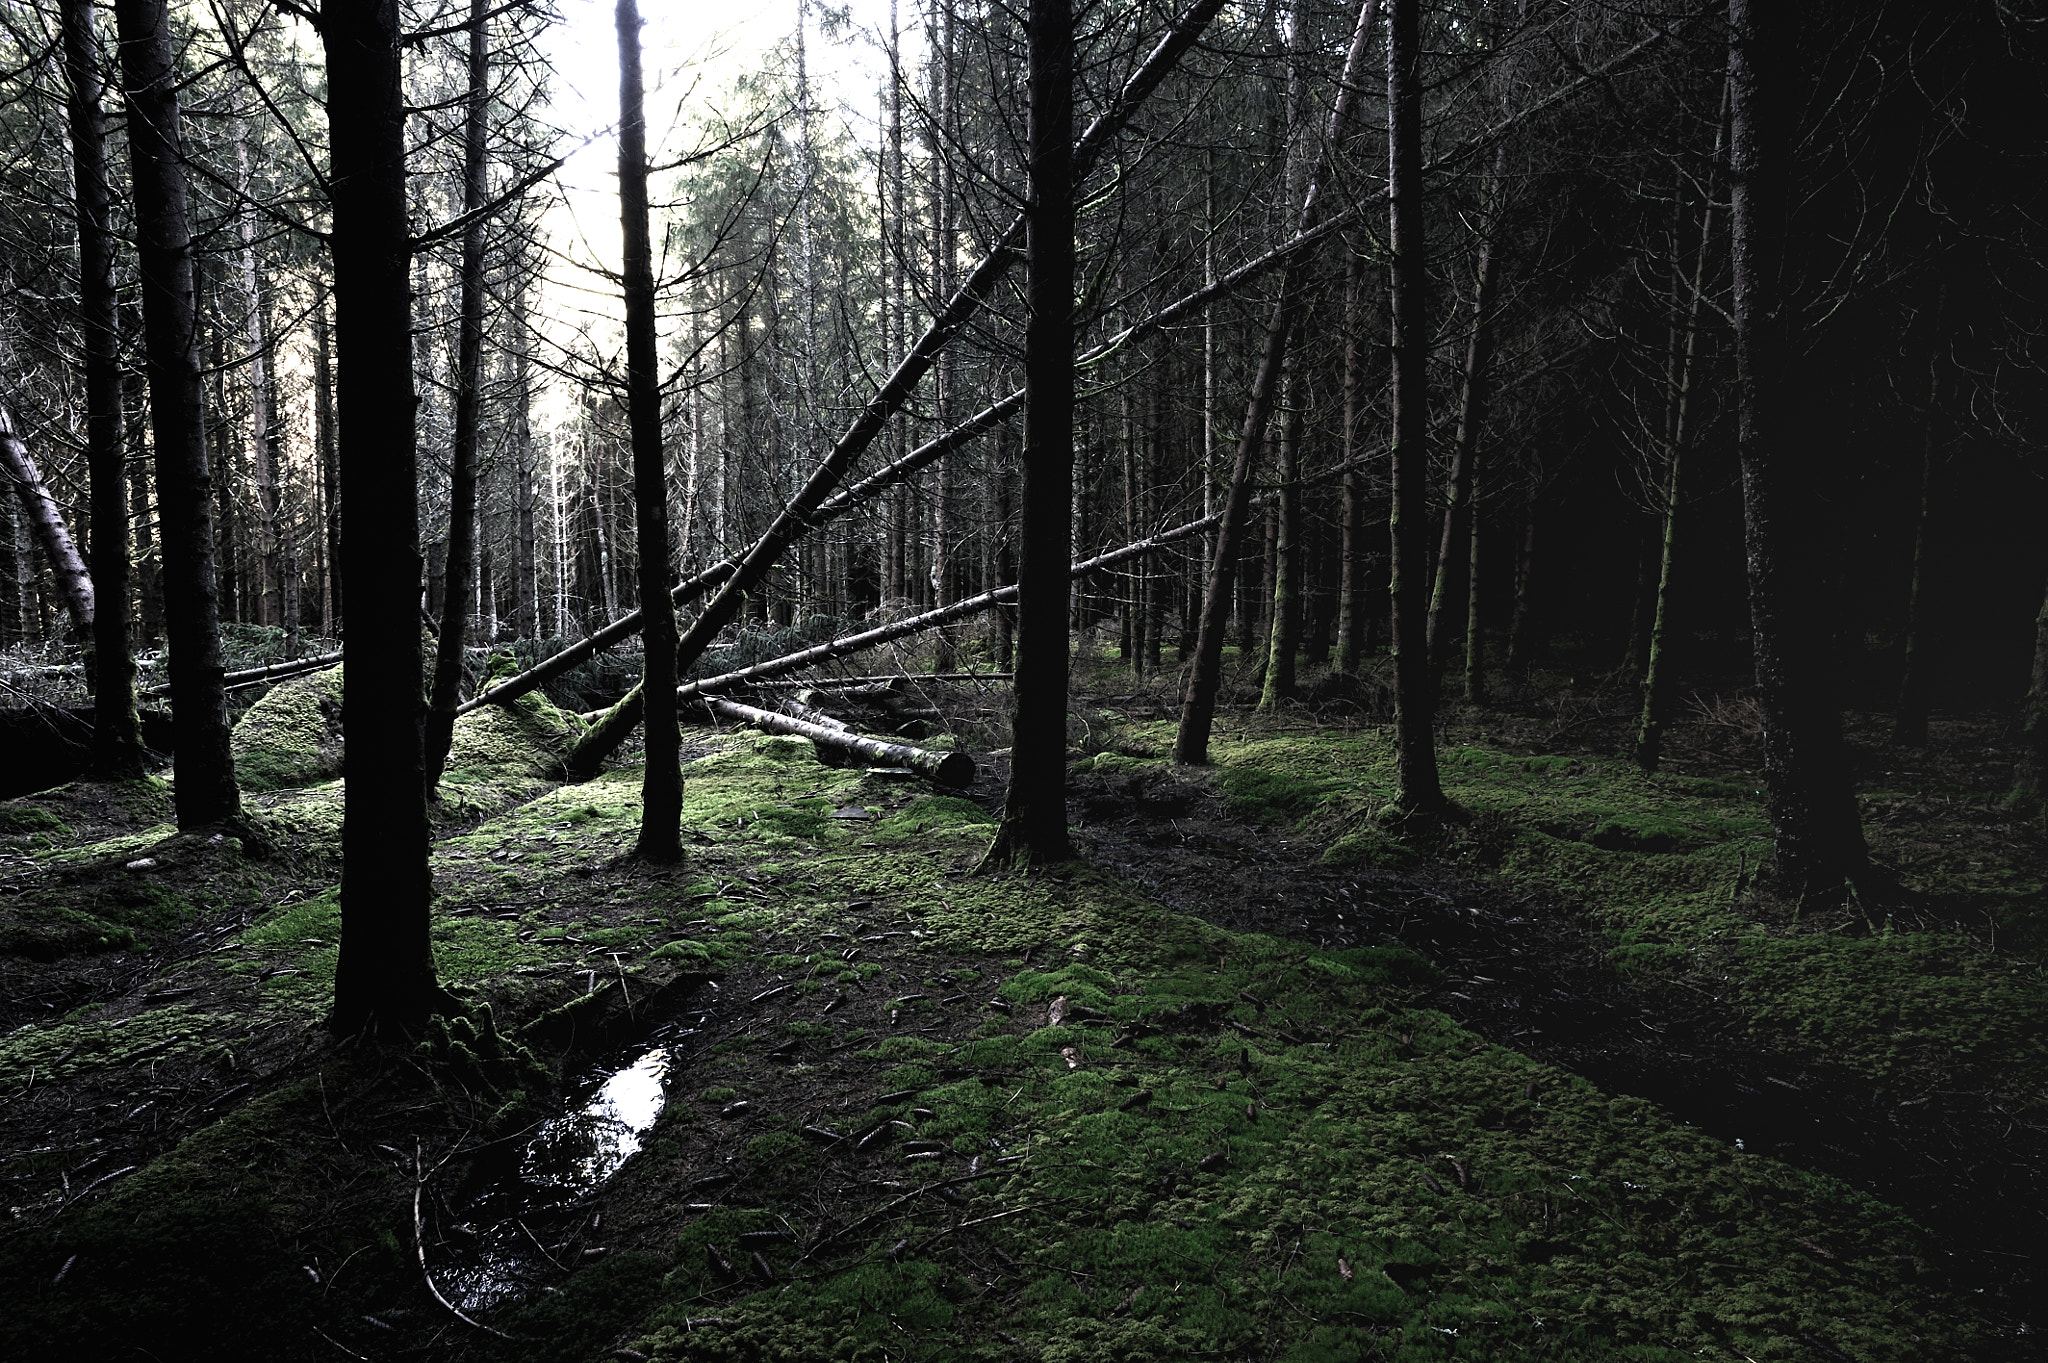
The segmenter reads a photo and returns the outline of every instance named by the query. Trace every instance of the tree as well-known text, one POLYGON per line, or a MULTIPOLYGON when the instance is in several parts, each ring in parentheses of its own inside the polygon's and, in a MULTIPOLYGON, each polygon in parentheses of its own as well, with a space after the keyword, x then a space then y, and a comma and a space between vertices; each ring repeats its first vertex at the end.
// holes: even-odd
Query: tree
POLYGON ((164 0, 117 0, 116 13, 128 114, 127 121, 161 533, 170 691, 174 720, 175 802, 180 829, 203 828, 239 815, 240 799, 230 752, 214 559, 213 490, 206 443, 194 253, 187 212, 187 191, 174 39, 164 0))
POLYGON ((1073 333, 1075 193, 1071 155, 1074 44, 1069 0, 1032 0, 1027 20, 1029 200, 1026 255, 1025 423, 1021 506, 1011 773, 1000 824, 983 865, 1043 864, 1071 858, 1065 803, 1069 669, 1068 604, 1072 541, 1074 368, 1073 333))
POLYGON ((419 548, 411 296, 399 10, 396 0, 325 0, 320 25, 327 60, 340 494, 349 511, 343 526, 349 627, 344 646, 345 793, 341 903, 343 923, 332 1026, 342 1033, 416 1029, 442 1003, 429 933, 429 829, 424 755, 423 648, 418 609, 422 564, 419 548))
POLYGON ((1815 531, 1820 512, 1812 465, 1787 446, 1786 391, 1791 381, 1785 267, 1790 155, 1789 103, 1794 74, 1787 7, 1764 0, 1730 0, 1730 70, 1731 212, 1739 449, 1745 513, 1745 542, 1757 685, 1764 716, 1765 777, 1777 880, 1787 892, 1803 897, 1837 892, 1847 881, 1864 890, 1875 887, 1840 747, 1839 717, 1829 697, 1823 540, 1815 531))
POLYGON ((476 559, 477 476, 483 359, 485 244, 486 115, 490 71, 487 28, 490 0, 471 0, 468 28, 468 78, 464 130, 461 209, 463 226, 459 268, 460 286, 454 431, 450 452, 450 501, 446 583, 425 732, 426 785, 430 793, 436 788, 450 747, 464 677, 463 662, 476 559))
POLYGON ((620 190, 628 361, 627 383, 639 552, 638 593, 643 622, 645 669, 643 681, 646 754, 642 787, 642 816, 635 852, 644 860, 666 864, 680 859, 681 784, 676 713, 676 622, 669 595, 667 494, 656 349, 655 289, 648 221, 647 172, 638 7, 635 0, 618 0, 615 12, 620 61, 620 190))
POLYGON ((1405 813, 1435 811, 1445 805, 1436 764, 1433 727, 1435 691, 1426 633, 1428 548, 1426 514, 1429 329, 1421 149, 1422 87, 1420 73, 1419 0, 1391 0, 1387 56, 1389 127, 1389 235, 1392 321, 1390 397, 1392 420, 1390 539, 1393 550, 1390 591, 1395 678, 1396 805, 1405 813))

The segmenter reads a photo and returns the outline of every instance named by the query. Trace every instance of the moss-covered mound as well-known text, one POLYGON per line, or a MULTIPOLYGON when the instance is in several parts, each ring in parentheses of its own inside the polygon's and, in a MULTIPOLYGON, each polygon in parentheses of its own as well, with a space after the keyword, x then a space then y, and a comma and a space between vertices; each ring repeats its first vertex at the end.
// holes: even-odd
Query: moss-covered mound
POLYGON ((249 793, 312 785, 339 775, 342 768, 342 668, 336 667, 279 682, 251 707, 235 725, 230 741, 238 783, 249 793))

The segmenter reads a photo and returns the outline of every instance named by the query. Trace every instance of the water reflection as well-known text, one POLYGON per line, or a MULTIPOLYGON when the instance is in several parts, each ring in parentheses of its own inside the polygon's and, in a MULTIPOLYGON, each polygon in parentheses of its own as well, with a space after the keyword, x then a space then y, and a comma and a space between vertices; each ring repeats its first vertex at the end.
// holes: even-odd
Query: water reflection
POLYGON ((607 1179, 642 1146, 641 1135, 651 1127, 665 1104, 664 1082, 671 1066, 666 1048, 654 1048, 626 1068, 613 1073, 583 1109, 546 1122, 531 1142, 522 1161, 521 1177, 536 1189, 546 1188, 577 1195, 593 1189, 607 1179))

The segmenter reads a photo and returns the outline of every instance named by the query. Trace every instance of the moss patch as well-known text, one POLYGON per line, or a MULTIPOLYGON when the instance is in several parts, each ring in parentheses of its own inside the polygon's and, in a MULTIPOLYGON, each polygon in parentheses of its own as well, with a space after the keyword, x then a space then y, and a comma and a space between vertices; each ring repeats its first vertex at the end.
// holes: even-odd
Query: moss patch
POLYGON ((244 791, 261 792, 315 784, 340 775, 342 759, 342 669, 335 667, 279 682, 243 714, 231 733, 231 749, 238 783, 244 791))

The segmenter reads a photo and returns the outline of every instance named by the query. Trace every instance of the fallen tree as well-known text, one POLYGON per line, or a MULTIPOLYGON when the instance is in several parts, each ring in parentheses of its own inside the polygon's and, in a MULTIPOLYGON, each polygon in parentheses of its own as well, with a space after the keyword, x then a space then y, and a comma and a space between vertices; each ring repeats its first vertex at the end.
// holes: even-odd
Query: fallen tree
MULTIPOLYGON (((223 674, 221 683, 225 689, 286 678, 336 665, 342 661, 343 653, 338 652, 291 660, 262 667, 223 674)), ((140 694, 153 697, 167 695, 171 689, 169 685, 158 685, 146 689, 140 694)))
POLYGON ((844 760, 857 758, 869 765, 907 768, 934 782, 956 788, 972 784, 976 768, 971 756, 962 752, 941 752, 868 738, 846 730, 712 696, 703 702, 715 717, 753 725, 767 732, 805 737, 818 746, 822 754, 831 753, 844 760))
POLYGON ((17 435, 5 406, 0 404, 0 475, 13 487, 31 531, 46 556, 77 637, 82 643, 90 638, 95 608, 93 583, 55 501, 45 485, 24 441, 17 435))

